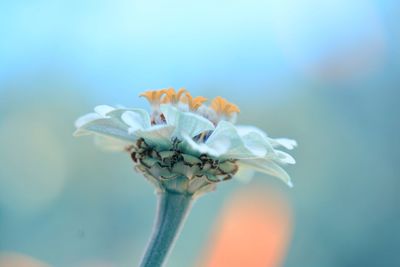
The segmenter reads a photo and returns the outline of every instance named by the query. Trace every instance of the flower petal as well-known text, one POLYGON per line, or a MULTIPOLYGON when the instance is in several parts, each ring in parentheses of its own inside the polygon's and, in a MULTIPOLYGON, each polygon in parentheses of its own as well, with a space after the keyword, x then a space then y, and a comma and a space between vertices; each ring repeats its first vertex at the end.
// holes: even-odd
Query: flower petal
POLYGON ((193 137, 199 134, 207 131, 214 130, 214 125, 208 120, 204 118, 193 113, 187 112, 183 112, 174 107, 170 105, 161 105, 160 109, 163 114, 164 115, 168 125, 172 125, 176 127, 173 135, 181 139, 187 136, 193 137))
POLYGON ((267 134, 265 132, 258 128, 254 126, 244 125, 237 125, 235 126, 237 130, 239 135, 242 136, 246 135, 250 133, 256 132, 265 137, 267 137, 267 134))
POLYGON ((78 128, 79 128, 88 123, 98 119, 103 118, 103 116, 102 116, 97 113, 89 113, 87 114, 82 116, 75 121, 75 127, 78 128))
POLYGON ((277 158, 276 159, 279 163, 284 164, 295 164, 296 162, 294 158, 292 156, 285 152, 279 150, 275 150, 275 154, 277 158))
POLYGON ((99 105, 94 108, 95 112, 99 114, 104 117, 108 114, 107 113, 111 112, 111 111, 115 110, 115 108, 108 105, 99 105))
MULTIPOLYGON (((215 157, 227 158, 242 159, 247 159, 260 157, 260 155, 264 156, 266 151, 259 151, 264 149, 263 148, 247 146, 237 132, 236 128, 232 123, 225 121, 220 121, 215 129, 205 143, 197 143, 188 136, 185 137, 186 142, 190 145, 191 148, 201 153, 205 153, 215 157)), ((250 140, 247 140, 248 144, 251 145, 250 140)))
POLYGON ((236 128, 239 134, 242 138, 245 144, 249 149, 254 151, 254 154, 263 157, 268 154, 274 152, 273 146, 270 142, 270 138, 268 138, 267 134, 260 129, 256 127, 252 126, 236 126, 236 128))
POLYGON ((257 155, 260 151, 252 151, 252 147, 247 147, 245 143, 238 133, 237 130, 233 124, 227 121, 220 121, 217 126, 215 130, 206 141, 206 145, 214 149, 218 149, 223 158, 229 158, 240 159, 253 158, 258 157, 257 155))
MULTIPOLYGON (((121 117, 122 121, 129 126, 129 132, 132 133, 138 130, 143 130, 147 129, 151 127, 150 118, 149 114, 146 111, 138 109, 139 110, 135 110, 131 110, 122 112, 121 117)), ((119 114, 122 110, 118 112, 119 114)), ((118 114, 113 114, 116 115, 118 114)))
POLYGON ((291 150, 297 147, 297 142, 294 140, 286 138, 280 138, 272 139, 274 138, 269 138, 270 142, 271 143, 273 147, 277 147, 281 146, 289 150, 291 150))
POLYGON ((234 176, 234 178, 242 182, 247 183, 251 181, 255 174, 255 170, 252 168, 242 164, 239 168, 237 172, 234 176))
POLYGON ((247 147, 254 151, 254 153, 264 158, 277 161, 278 163, 285 164, 295 164, 294 158, 290 155, 282 151, 274 149, 276 147, 282 146, 288 149, 293 149, 297 145, 296 141, 289 139, 283 138, 273 139, 268 137, 266 133, 259 129, 255 127, 251 126, 236 126, 238 131, 247 147), (262 156, 262 150, 261 148, 265 149, 266 153, 262 156), (260 153, 257 153, 257 148, 258 148, 260 153))
POLYGON ((147 111, 142 109, 137 109, 123 108, 119 107, 121 108, 117 108, 107 113, 106 115, 113 118, 118 119, 122 121, 122 115, 126 112, 130 111, 131 112, 137 113, 141 118, 140 120, 142 121, 144 128, 148 128, 151 126, 150 117, 147 111))
POLYGON ((192 138, 187 135, 183 137, 186 142, 192 150, 196 151, 199 154, 207 154, 214 157, 219 157, 223 154, 229 149, 230 143, 224 142, 224 140, 220 140, 223 142, 215 142, 212 147, 207 144, 203 143, 196 143, 192 138))
POLYGON ((252 132, 242 136, 242 140, 245 146, 251 151, 254 156, 259 157, 263 157, 267 155, 267 153, 273 151, 272 147, 262 136, 255 132, 252 132))
POLYGON ((89 121, 91 122, 86 123, 80 127, 75 131, 74 135, 77 136, 84 134, 90 133, 103 135, 116 138, 130 142, 135 141, 135 136, 128 134, 128 126, 124 125, 123 123, 113 119, 109 118, 101 118, 99 119, 89 121))
MULTIPOLYGON (((226 151, 224 152, 224 156, 228 157, 237 158, 237 156, 243 153, 244 144, 237 132, 234 125, 232 123, 225 121, 220 121, 217 126, 214 132, 210 136, 207 140, 206 143, 208 146, 213 147, 219 146, 219 144, 224 144, 224 147, 226 147, 226 151)), ((244 150, 245 154, 249 154, 247 150, 244 150)))
POLYGON ((240 160, 239 164, 245 166, 250 167, 259 172, 271 175, 276 177, 280 179, 286 183, 289 187, 292 187, 293 185, 289 176, 286 171, 277 164, 270 160, 264 159, 256 159, 252 160, 240 160))
POLYGON ((134 132, 135 136, 138 138, 143 138, 147 144, 151 145, 160 149, 168 149, 170 148, 172 144, 171 137, 173 132, 175 128, 174 126, 166 125, 157 125, 151 127, 147 129, 143 129, 143 130, 140 129, 134 132))

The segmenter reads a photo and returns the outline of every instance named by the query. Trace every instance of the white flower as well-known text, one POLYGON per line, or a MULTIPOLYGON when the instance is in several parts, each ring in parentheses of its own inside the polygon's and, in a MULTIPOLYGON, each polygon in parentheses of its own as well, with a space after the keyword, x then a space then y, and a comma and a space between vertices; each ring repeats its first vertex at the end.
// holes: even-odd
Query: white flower
POLYGON ((284 138, 273 139, 261 130, 252 126, 233 125, 239 110, 237 106, 220 97, 215 98, 209 107, 203 104, 207 100, 202 97, 193 98, 184 88, 176 92, 172 88, 145 92, 141 96, 147 97, 153 109, 151 114, 142 109, 116 108, 104 105, 96 107, 94 113, 87 114, 76 121, 76 130, 75 135, 93 134, 100 138, 97 142, 110 148, 128 151, 131 155, 136 165, 136 169, 141 172, 160 188, 166 183, 175 190, 178 186, 175 178, 184 176, 186 190, 193 191, 214 189, 216 182, 229 179, 237 174, 252 171, 262 172, 282 179, 285 183, 291 186, 290 177, 280 165, 294 164, 295 160, 287 153, 277 149, 281 147, 290 150, 297 146, 296 141, 284 138))

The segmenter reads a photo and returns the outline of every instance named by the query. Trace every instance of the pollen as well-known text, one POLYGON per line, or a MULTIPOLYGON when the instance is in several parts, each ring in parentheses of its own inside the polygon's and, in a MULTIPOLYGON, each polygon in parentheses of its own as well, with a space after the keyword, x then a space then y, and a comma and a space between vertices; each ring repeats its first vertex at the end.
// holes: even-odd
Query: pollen
POLYGON ((234 113, 238 113, 241 111, 240 110, 235 104, 231 103, 225 99, 221 97, 217 96, 219 97, 214 98, 212 102, 211 103, 211 108, 219 115, 226 115, 230 116, 234 113))
POLYGON ((186 92, 185 96, 182 100, 183 103, 188 104, 189 109, 192 111, 196 111, 203 103, 207 101, 207 99, 201 96, 200 96, 193 98, 189 92, 186 92))
POLYGON ((167 90, 165 89, 162 89, 158 90, 150 90, 145 92, 139 95, 144 97, 152 104, 160 104, 162 96, 167 93, 167 90))
POLYGON ((181 99, 181 98, 186 91, 187 93, 187 90, 183 88, 180 88, 176 93, 174 88, 169 88, 169 89, 165 91, 165 96, 162 100, 163 105, 165 103, 178 104, 181 99))

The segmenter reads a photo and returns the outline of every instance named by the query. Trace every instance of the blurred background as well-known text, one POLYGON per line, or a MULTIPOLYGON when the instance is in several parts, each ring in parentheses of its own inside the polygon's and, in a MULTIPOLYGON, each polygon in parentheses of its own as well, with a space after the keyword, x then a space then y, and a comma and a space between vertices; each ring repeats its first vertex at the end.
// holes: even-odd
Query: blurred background
POLYGON ((129 155, 105 152, 94 146, 91 138, 72 138, 74 120, 99 104, 121 105, 148 108, 146 101, 137 97, 141 91, 166 87, 185 87, 195 94, 210 98, 220 95, 237 104, 242 110, 237 123, 257 125, 273 137, 289 137, 297 140, 300 146, 292 152, 298 163, 288 169, 295 185, 291 190, 275 178, 258 175, 248 185, 233 181, 221 184, 217 191, 198 200, 171 256, 168 266, 180 267, 269 266, 305 267, 370 266, 400 266, 399 151, 400 43, 400 2, 371 0, 278 0, 200 1, 57 1, 16 1, 0 2, 0 266, 54 267, 115 267, 136 266, 150 235, 156 202, 152 186, 134 172, 129 155))

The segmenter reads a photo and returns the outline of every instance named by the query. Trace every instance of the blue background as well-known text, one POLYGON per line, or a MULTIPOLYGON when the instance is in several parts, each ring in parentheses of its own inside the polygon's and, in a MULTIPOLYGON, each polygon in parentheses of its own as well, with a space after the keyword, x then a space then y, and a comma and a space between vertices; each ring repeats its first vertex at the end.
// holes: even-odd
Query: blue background
MULTIPOLYGON (((400 245, 399 176, 399 141, 400 27, 400 5, 398 1, 357 0, 351 1, 340 0, 202 1, 43 1, 1 1, 0 6, 0 251, 18 252, 36 258, 53 266, 79 266, 81 262, 96 260, 107 262, 114 266, 131 266, 138 261, 150 232, 155 204, 153 190, 142 177, 132 171, 130 160, 126 155, 105 153, 94 147, 88 138, 72 139, 73 121, 97 104, 121 104, 127 106, 148 107, 137 95, 146 89, 184 86, 192 92, 211 98, 220 94, 241 107, 240 123, 257 125, 274 137, 286 136, 298 140, 300 147, 293 152, 298 165, 288 168, 296 187, 290 190, 270 177, 258 176, 251 182, 266 188, 274 188, 290 201, 293 211, 293 232, 283 265, 300 267, 325 266, 400 266, 398 251, 400 245)), ((169 266, 193 266, 209 240, 208 234, 224 203, 234 191, 246 185, 233 181, 220 186, 217 192, 202 198, 197 204, 171 257, 169 266)))

